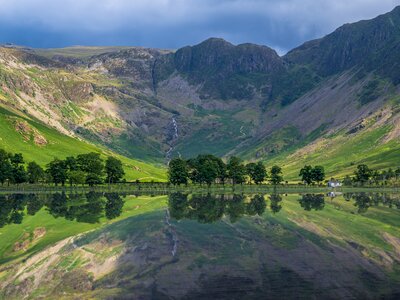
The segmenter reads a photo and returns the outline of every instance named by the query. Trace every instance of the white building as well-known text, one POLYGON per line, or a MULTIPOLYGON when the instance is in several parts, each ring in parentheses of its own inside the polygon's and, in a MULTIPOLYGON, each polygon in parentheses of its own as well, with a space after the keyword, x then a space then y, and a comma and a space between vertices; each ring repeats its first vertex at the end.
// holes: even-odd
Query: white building
POLYGON ((328 183, 328 187, 334 188, 339 187, 343 186, 342 185, 342 183, 337 180, 331 179, 328 183))

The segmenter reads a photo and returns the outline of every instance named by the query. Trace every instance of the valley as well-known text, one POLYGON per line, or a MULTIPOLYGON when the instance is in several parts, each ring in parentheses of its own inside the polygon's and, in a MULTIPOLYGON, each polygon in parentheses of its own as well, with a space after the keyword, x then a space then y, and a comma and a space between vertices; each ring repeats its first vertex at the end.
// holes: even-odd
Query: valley
MULTIPOLYGON (((280 163, 290 180, 296 178, 295 170, 305 162, 325 165, 329 176, 345 176, 357 164, 366 163, 378 169, 397 167, 396 152, 399 148, 399 94, 396 51, 387 52, 400 44, 400 9, 396 8, 391 12, 371 20, 345 25, 323 38, 306 43, 281 57, 271 48, 252 44, 234 45, 221 39, 211 38, 197 45, 185 47, 174 51, 135 47, 74 47, 59 49, 34 49, 8 46, 0 48, 0 98, 3 109, 2 122, 12 122, 6 115, 10 113, 41 123, 42 128, 52 128, 62 135, 112 151, 130 159, 140 160, 143 165, 163 166, 170 159, 179 155, 189 158, 201 153, 208 153, 227 158, 235 154, 249 161, 261 160, 269 164, 280 163), (369 39, 369 47, 361 44, 366 35, 369 39)), ((19 145, 26 142, 26 134, 16 127, 12 136, 19 137, 19 145)), ((48 144, 39 146, 50 156, 55 156, 48 144)), ((6 145, 3 138, 0 146, 12 150, 19 147, 6 145)), ((128 179, 140 178, 132 172, 128 179)), ((45 162, 39 155, 37 160, 45 162)))

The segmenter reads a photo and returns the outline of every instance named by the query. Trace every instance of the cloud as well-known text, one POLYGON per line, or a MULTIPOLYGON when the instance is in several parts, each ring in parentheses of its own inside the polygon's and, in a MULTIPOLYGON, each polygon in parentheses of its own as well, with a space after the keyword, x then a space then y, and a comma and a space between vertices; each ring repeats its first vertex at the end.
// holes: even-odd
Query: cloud
POLYGON ((211 36, 223 37, 235 43, 250 42, 268 45, 277 49, 282 53, 307 40, 325 35, 344 23, 371 18, 388 11, 400 4, 400 0, 245 0, 65 0, 0 0, 0 42, 12 42, 37 47, 55 47, 76 44, 97 45, 140 45, 165 48, 175 48, 188 44, 196 43, 211 36))

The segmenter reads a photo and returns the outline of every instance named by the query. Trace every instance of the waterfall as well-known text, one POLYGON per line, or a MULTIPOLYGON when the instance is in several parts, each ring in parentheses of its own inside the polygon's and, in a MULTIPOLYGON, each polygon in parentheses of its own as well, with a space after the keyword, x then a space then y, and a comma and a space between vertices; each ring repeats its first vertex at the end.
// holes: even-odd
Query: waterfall
POLYGON ((168 164, 171 159, 171 155, 174 148, 174 146, 176 142, 179 137, 178 132, 178 125, 176 120, 174 116, 172 119, 172 129, 173 133, 171 138, 167 142, 170 147, 168 151, 166 153, 166 158, 168 164))

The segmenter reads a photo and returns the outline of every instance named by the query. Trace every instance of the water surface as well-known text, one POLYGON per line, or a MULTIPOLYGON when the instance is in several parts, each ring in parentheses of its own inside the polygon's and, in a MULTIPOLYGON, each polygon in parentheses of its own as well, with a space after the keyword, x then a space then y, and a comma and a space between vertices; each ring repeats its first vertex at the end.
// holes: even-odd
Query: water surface
POLYGON ((64 295, 75 297, 157 299, 253 299, 266 298, 285 299, 376 298, 395 299, 400 296, 400 195, 383 193, 323 194, 227 194, 223 195, 174 193, 169 195, 137 195, 89 192, 85 194, 12 194, 0 196, 0 297, 20 299, 25 296, 49 298, 64 295))

